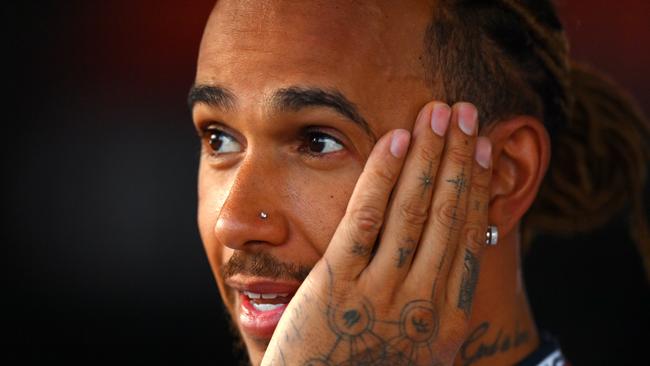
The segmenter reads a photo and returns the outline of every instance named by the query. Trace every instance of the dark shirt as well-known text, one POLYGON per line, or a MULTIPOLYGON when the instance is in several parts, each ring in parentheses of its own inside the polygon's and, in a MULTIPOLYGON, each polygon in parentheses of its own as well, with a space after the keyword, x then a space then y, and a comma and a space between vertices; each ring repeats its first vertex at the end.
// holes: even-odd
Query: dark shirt
POLYGON ((516 365, 518 366, 570 366, 563 354, 558 343, 554 338, 547 334, 541 333, 540 336, 540 346, 531 354, 516 365))

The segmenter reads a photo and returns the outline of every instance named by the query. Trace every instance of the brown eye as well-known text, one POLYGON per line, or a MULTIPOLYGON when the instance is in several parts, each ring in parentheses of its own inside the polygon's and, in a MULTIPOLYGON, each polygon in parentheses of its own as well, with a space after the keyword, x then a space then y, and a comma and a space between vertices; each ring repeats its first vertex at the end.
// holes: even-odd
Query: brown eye
POLYGON ((237 152, 241 151, 241 147, 239 143, 231 136, 221 131, 215 130, 209 130, 208 133, 208 142, 214 154, 219 154, 237 152))
POLYGON ((316 154, 323 154, 330 153, 342 150, 343 146, 338 140, 333 137, 323 133, 314 132, 308 134, 307 139, 308 139, 306 148, 309 153, 316 154))

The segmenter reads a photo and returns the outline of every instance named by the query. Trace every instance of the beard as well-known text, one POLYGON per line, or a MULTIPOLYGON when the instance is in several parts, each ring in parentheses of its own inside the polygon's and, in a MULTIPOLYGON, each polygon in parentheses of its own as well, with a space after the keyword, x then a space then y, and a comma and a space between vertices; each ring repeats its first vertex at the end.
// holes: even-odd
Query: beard
POLYGON ((250 361, 245 343, 235 321, 229 311, 223 306, 223 311, 227 320, 228 324, 229 332, 232 338, 232 348, 233 354, 238 361, 239 366, 252 366, 250 361))
POLYGON ((234 275, 239 274, 276 279, 289 279, 296 280, 302 283, 313 267, 299 264, 283 262, 266 252, 248 253, 236 250, 225 265, 221 269, 222 278, 225 280, 234 275))

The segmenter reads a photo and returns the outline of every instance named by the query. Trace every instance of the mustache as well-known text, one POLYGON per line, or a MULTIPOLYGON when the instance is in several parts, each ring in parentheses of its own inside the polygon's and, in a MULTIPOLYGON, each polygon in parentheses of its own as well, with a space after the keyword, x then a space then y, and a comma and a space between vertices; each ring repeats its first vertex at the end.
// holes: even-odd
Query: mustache
POLYGON ((271 278, 276 279, 295 280, 303 282, 313 267, 313 266, 284 262, 265 252, 249 253, 241 251, 235 251, 228 261, 223 267, 221 271, 224 280, 237 274, 271 278))

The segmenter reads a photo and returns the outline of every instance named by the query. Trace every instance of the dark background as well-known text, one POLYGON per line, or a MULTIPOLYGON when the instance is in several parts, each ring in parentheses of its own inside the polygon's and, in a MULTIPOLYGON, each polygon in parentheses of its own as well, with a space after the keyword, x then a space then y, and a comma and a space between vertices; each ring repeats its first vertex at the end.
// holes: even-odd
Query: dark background
MULTIPOLYGON (((5 217, 1 238, 7 253, 4 332, 12 364, 45 364, 51 361, 94 364, 112 362, 150 364, 236 364, 220 299, 199 238, 195 218, 198 145, 184 98, 193 79, 198 43, 213 1, 107 1, 26 3, 4 7, 4 65, 5 112, 3 124, 3 205, 5 217)), ((540 326, 556 334, 574 364, 635 364, 634 360, 647 360, 650 298, 638 256, 626 233, 624 216, 596 233, 569 238, 541 238, 526 260, 525 271, 531 302, 540 326)), ((646 112, 650 111, 650 49, 649 3, 643 0, 595 1, 565 1, 558 5, 571 39, 573 57, 601 68, 634 94, 646 112)))

